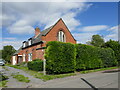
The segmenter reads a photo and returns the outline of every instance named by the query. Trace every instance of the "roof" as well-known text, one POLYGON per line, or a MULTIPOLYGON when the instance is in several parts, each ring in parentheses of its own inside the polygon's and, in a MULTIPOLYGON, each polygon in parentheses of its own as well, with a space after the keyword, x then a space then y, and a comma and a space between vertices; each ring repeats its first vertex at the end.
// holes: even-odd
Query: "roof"
POLYGON ((21 47, 12 55, 14 55, 18 54, 21 49, 22 51, 22 47, 21 47))
MULTIPOLYGON (((32 40, 32 42, 30 46, 33 45, 37 44, 38 43, 43 42, 41 38, 42 36, 46 36, 49 32, 59 21, 59 20, 63 20, 61 18, 57 21, 58 22, 53 25, 42 31, 41 32, 37 37, 33 36, 33 37, 28 39, 28 40, 32 40)), ((28 43, 28 41, 24 41, 24 42, 26 45, 25 44, 26 47, 25 48, 29 46, 28 43)), ((18 50, 16 53, 19 52, 18 50)), ((65 24, 64 21, 63 23, 65 24)), ((66 24, 65 26, 67 27, 66 24)), ((70 33, 69 29, 68 30, 70 33)), ((70 34, 72 35, 71 32, 70 34)), ((73 35, 72 37, 74 38, 73 35)), ((37 26, 36 28, 38 28, 37 26)), ((22 47, 21 48, 22 50, 22 47)))

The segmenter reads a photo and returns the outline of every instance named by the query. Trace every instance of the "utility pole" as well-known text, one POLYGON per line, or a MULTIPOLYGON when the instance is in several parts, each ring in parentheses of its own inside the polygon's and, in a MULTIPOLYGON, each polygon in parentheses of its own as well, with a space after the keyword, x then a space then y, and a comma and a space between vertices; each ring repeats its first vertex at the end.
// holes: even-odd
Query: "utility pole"
POLYGON ((43 62, 43 72, 45 76, 46 74, 46 59, 44 59, 43 62))

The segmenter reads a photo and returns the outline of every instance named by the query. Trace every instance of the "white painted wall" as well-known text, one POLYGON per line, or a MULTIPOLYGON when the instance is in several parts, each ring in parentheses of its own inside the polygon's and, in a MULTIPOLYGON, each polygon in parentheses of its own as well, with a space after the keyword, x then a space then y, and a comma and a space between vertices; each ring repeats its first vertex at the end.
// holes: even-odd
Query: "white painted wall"
POLYGON ((13 65, 16 65, 16 56, 13 56, 13 61, 12 59, 13 65))

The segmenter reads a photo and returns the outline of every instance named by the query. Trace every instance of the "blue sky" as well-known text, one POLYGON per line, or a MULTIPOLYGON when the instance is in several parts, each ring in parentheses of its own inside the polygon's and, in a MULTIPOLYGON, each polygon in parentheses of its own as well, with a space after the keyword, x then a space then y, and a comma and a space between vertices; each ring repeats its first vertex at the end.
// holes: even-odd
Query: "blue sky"
POLYGON ((99 34, 103 36, 105 40, 106 41, 110 40, 108 39, 118 40, 118 3, 116 2, 71 2, 59 3, 51 2, 53 3, 45 2, 37 2, 27 3, 23 2, 21 3, 19 2, 15 3, 13 2, 9 3, 7 2, 5 3, 6 2, 2 3, 2 40, 3 46, 6 45, 12 45, 17 49, 21 46, 23 41, 28 39, 33 36, 34 36, 34 28, 37 26, 42 30, 56 23, 59 18, 62 18, 75 38, 76 39, 78 43, 85 43, 90 40, 91 40, 92 35, 97 34, 99 34))

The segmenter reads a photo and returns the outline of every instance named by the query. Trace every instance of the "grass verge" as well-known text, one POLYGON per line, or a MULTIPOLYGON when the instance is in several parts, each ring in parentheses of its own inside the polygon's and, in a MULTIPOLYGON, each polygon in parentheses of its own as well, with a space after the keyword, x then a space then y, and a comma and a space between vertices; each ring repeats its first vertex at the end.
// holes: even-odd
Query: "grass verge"
POLYGON ((73 76, 77 74, 75 73, 69 73, 65 74, 51 75, 43 75, 43 72, 39 72, 30 70, 29 71, 27 67, 20 66, 14 65, 8 65, 6 66, 14 67, 14 68, 23 70, 36 78, 43 79, 41 80, 46 81, 58 78, 62 78, 70 76, 73 76))
POLYGON ((6 84, 8 81, 6 80, 2 81, 0 81, 0 87, 7 87, 6 84))
POLYGON ((107 68, 103 68, 91 70, 80 71, 81 74, 84 74, 94 72, 102 71, 106 70, 117 69, 119 67, 109 67, 107 68))
POLYGON ((4 75, 1 73, 0 74, 0 87, 7 87, 6 84, 8 81, 7 82, 8 76, 4 75))
POLYGON ((15 73, 10 76, 14 76, 12 77, 18 80, 18 81, 23 82, 29 83, 30 81, 28 77, 26 77, 23 75, 16 73, 15 73))

